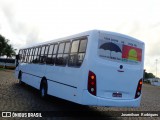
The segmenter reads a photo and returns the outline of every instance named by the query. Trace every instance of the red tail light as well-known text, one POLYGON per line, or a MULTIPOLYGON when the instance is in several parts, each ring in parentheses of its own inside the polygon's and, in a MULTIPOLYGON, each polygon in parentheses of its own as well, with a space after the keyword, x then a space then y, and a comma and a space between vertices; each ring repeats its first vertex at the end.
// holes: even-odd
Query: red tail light
POLYGON ((142 80, 143 79, 139 80, 136 92, 135 97, 135 99, 139 97, 141 94, 142 84, 142 80))
POLYGON ((93 72, 89 71, 88 78, 88 90, 91 94, 96 96, 96 76, 93 72))

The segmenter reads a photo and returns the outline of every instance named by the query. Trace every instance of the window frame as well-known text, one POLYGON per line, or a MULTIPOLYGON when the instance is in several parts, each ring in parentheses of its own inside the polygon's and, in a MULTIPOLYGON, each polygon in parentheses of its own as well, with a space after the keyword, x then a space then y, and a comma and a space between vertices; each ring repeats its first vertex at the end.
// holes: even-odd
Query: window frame
POLYGON ((61 59, 62 57, 62 62, 63 60, 63 54, 65 47, 65 42, 63 41, 58 43, 58 47, 56 55, 55 65, 58 66, 63 66, 63 64, 59 64, 58 57, 57 59, 58 55, 62 55, 61 59), (62 52, 63 53, 59 53, 60 44, 64 44, 64 46, 62 52))
POLYGON ((81 67, 82 64, 84 60, 88 44, 88 37, 86 36, 82 36, 84 37, 81 37, 65 40, 57 42, 50 43, 37 46, 35 46, 31 48, 20 49, 19 52, 21 55, 20 61, 23 63, 43 64, 59 66, 65 66, 78 68, 81 67), (78 47, 76 52, 71 52, 73 43, 73 42, 77 41, 78 41, 78 47), (80 48, 82 44, 83 46, 82 41, 85 40, 86 42, 85 50, 82 49, 82 52, 80 52, 80 48), (60 47, 61 44, 64 44, 62 49, 64 49, 61 52, 60 47), (72 63, 71 61, 71 57, 72 55, 76 57, 75 59, 74 57, 72 63), (58 58, 62 59, 62 60, 59 64, 58 62, 58 58), (50 52, 50 48, 53 44, 52 51, 53 52, 50 52), (48 59, 51 59, 50 62, 47 62, 48 59), (80 65, 77 64, 80 63, 80 65), (69 48, 68 46, 69 43, 69 48), (81 54, 83 55, 80 55, 81 54))
POLYGON ((88 42, 88 37, 82 37, 84 38, 79 38, 72 40, 70 50, 68 62, 68 65, 69 67, 80 68, 84 60, 87 48, 88 42), (71 53, 72 45, 74 41, 79 41, 78 50, 77 52, 72 52, 71 53), (86 45, 85 52, 79 52, 81 43, 82 40, 86 40, 86 45), (78 65, 79 60, 78 59, 78 55, 80 54, 84 54, 84 57, 80 65, 78 65), (75 55, 76 59, 75 57, 76 61, 75 59, 76 62, 72 65, 70 61, 72 55, 75 55))
POLYGON ((54 65, 50 62, 48 62, 49 60, 49 56, 52 56, 50 58, 52 62, 52 57, 54 49, 55 44, 54 46, 54 44, 49 44, 48 47, 48 52, 46 60, 46 64, 49 65, 54 65), (53 46, 51 52, 50 54, 50 47, 53 46))
POLYGON ((63 62, 64 60, 64 55, 67 55, 67 60, 64 61, 66 61, 65 64, 63 63, 65 67, 67 65, 68 67, 68 62, 71 49, 71 41, 66 41, 65 43, 62 59, 63 57, 63 62), (69 48, 68 53, 65 53, 66 44, 69 43, 69 48))
POLYGON ((65 40, 67 41, 63 41, 58 44, 58 48, 57 51, 56 58, 55 64, 56 66, 60 66, 64 67, 68 65, 68 61, 70 50, 71 45, 71 41, 69 40, 65 40), (64 42, 63 52, 62 53, 58 53, 59 52, 59 48, 60 44, 63 44, 64 42), (60 56, 61 54, 62 62, 61 64, 57 63, 56 62, 57 61, 59 60, 57 58, 59 54, 60 56), (69 43, 69 48, 68 53, 65 53, 66 44, 69 43), (64 60, 64 55, 68 55, 67 58, 68 56, 67 60, 64 60), (65 62, 64 63, 64 61, 65 61, 65 62))
POLYGON ((33 47, 32 49, 31 60, 30 58, 30 63, 33 63, 34 56, 36 49, 36 47, 33 47))
POLYGON ((30 51, 28 57, 28 61, 27 59, 28 63, 30 63, 31 59, 32 51, 33 53, 33 48, 30 48, 30 51))
POLYGON ((49 44, 48 52, 47 56, 47 60, 49 57, 48 56, 50 55, 51 57, 50 58, 52 62, 50 63, 48 63, 46 62, 47 65, 53 65, 51 66, 55 65, 57 53, 58 51, 58 46, 59 48, 58 43, 54 42, 56 43, 53 43, 49 44), (52 53, 50 54, 49 53, 50 47, 51 46, 53 45, 52 53))
POLYGON ((46 64, 45 61, 45 55, 46 45, 42 45, 41 47, 41 51, 39 57, 39 64, 46 64), (43 50, 43 54, 42 51, 42 49, 43 50), (43 49, 44 48, 44 51, 43 49))

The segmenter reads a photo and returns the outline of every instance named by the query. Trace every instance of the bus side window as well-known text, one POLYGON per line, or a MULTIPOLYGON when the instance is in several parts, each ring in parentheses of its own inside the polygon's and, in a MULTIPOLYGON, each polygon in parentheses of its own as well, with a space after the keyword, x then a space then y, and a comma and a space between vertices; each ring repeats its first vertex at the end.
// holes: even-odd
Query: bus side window
POLYGON ((45 61, 45 55, 44 57, 45 50, 45 46, 43 46, 41 50, 40 59, 40 63, 44 63, 45 61))
POLYGON ((25 63, 27 55, 28 49, 25 49, 24 53, 25 51, 24 55, 24 59, 23 62, 25 63))
POLYGON ((30 49, 28 49, 27 52, 27 54, 25 62, 27 63, 28 62, 28 58, 30 53, 30 49))
POLYGON ((43 64, 44 63, 46 63, 47 58, 48 54, 48 50, 49 46, 47 44, 45 47, 44 58, 43 64))
POLYGON ((26 51, 27 50, 23 49, 22 58, 21 62, 25 62, 25 57, 26 51))
POLYGON ((63 65, 66 65, 68 60, 69 53, 70 47, 70 42, 66 42, 65 45, 65 47, 63 57, 63 65))
POLYGON ((76 67, 77 61, 78 56, 77 58, 77 56, 79 44, 79 40, 76 40, 72 42, 71 51, 69 57, 68 66, 71 66, 76 67))
POLYGON ((69 61, 68 65, 72 67, 72 66, 75 67, 80 67, 83 61, 85 55, 87 44, 87 39, 86 38, 84 39, 77 40, 72 42, 71 53, 70 51, 69 61))
POLYGON ((31 61, 31 57, 33 49, 32 47, 30 50, 30 52, 28 56, 28 63, 32 62, 31 61))
POLYGON ((52 64, 55 64, 57 52, 58 48, 58 44, 55 44, 54 47, 54 49, 52 57, 52 64))
POLYGON ((80 41, 79 53, 85 53, 87 44, 87 39, 84 39, 80 41))
POLYGON ((63 65, 63 57, 64 47, 65 43, 63 42, 64 43, 60 43, 59 46, 57 55, 56 59, 56 63, 54 64, 59 65, 63 65))
POLYGON ((29 50, 30 49, 26 49, 25 60, 24 62, 27 63, 28 56, 29 50))
POLYGON ((40 46, 38 50, 36 61, 36 63, 40 63, 40 56, 42 47, 40 46))
POLYGON ((19 52, 19 61, 22 62, 22 56, 23 52, 22 48, 19 52))
POLYGON ((52 43, 49 47, 48 54, 46 59, 46 63, 49 64, 55 64, 53 63, 52 62, 52 57, 54 46, 52 43))
POLYGON ((85 56, 86 49, 87 45, 87 39, 84 39, 80 41, 79 52, 78 53, 77 66, 81 66, 82 63, 85 56))
POLYGON ((29 61, 30 59, 31 50, 30 48, 28 51, 27 59, 27 63, 31 62, 29 61))
POLYGON ((19 50, 19 54, 18 52, 19 56, 19 61, 23 60, 22 59, 22 50, 19 50))
POLYGON ((33 48, 32 54, 31 57, 30 63, 33 63, 34 56, 36 48, 33 48))
POLYGON ((33 53, 32 63, 36 63, 36 59, 37 61, 36 57, 37 59, 38 47, 36 47, 35 50, 34 55, 33 53))

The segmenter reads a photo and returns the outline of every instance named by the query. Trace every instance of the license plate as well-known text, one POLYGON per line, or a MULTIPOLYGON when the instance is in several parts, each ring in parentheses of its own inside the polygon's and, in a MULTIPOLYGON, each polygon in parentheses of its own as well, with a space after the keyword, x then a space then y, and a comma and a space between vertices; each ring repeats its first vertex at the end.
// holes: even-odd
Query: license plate
POLYGON ((122 97, 122 93, 116 92, 117 93, 113 93, 112 96, 113 97, 122 97))

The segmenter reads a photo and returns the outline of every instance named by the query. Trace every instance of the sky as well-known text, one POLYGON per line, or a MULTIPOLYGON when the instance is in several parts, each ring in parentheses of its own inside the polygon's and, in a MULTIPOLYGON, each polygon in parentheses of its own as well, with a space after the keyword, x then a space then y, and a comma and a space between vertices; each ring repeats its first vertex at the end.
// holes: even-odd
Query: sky
POLYGON ((157 76, 160 77, 160 11, 160 0, 0 0, 0 34, 4 36, 9 39, 14 48, 18 49, 24 47, 32 45, 38 43, 59 38, 90 30, 97 29, 116 32, 128 35, 136 38, 140 40, 145 42, 145 68, 147 72, 151 72, 156 75, 156 59, 158 60, 157 65, 157 76))

